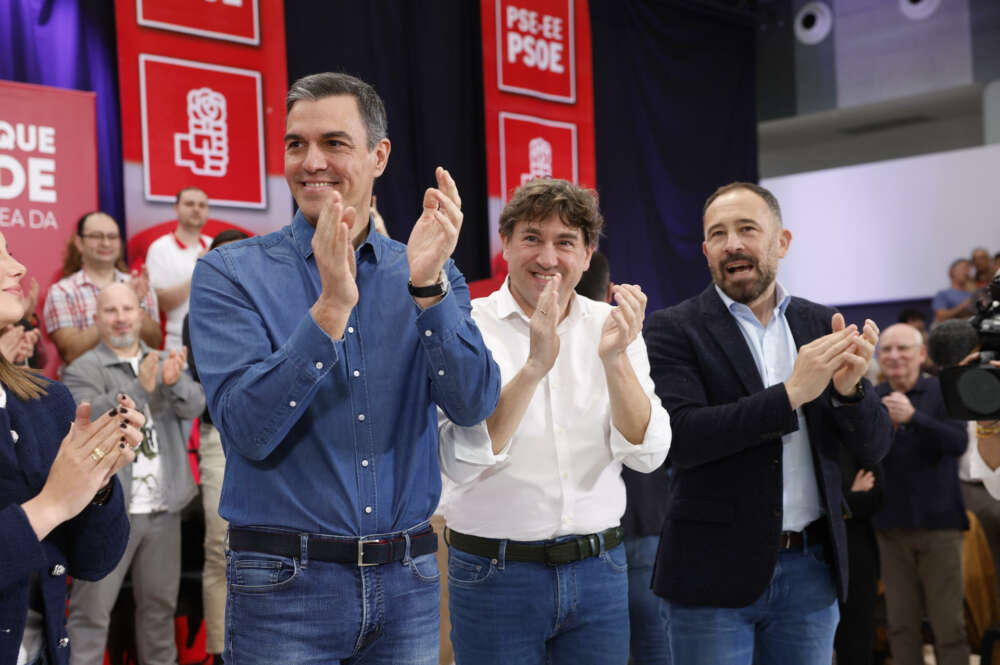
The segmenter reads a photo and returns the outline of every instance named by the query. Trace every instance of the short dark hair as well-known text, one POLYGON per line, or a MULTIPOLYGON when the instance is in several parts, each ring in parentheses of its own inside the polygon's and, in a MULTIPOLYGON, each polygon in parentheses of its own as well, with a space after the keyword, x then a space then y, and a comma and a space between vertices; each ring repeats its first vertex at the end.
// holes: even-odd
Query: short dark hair
POLYGON ((214 238, 209 249, 211 250, 225 244, 249 238, 250 236, 241 230, 229 228, 219 232, 214 238))
POLYGON ((924 312, 915 308, 905 308, 900 311, 898 318, 898 323, 908 323, 914 320, 919 320, 925 323, 927 318, 924 312))
POLYGON ((602 302, 606 301, 610 279, 610 268, 609 263, 605 255, 598 251, 594 251, 591 256, 589 268, 583 272, 580 279, 575 288, 576 293, 591 299, 602 302))
POLYGON ((783 226, 782 216, 779 203, 773 193, 761 186, 753 183, 738 181, 721 186, 717 189, 709 196, 704 205, 703 210, 703 219, 709 207, 717 198, 731 191, 742 189, 747 190, 759 196, 766 204, 779 227, 783 226))
POLYGON ((580 187, 562 179, 550 178, 537 178, 519 187, 501 213, 499 220, 499 231, 502 236, 510 237, 518 221, 541 221, 556 213, 562 221, 569 226, 581 229, 587 247, 596 247, 604 225, 604 220, 599 209, 597 191, 580 187))
POLYGON ((361 117, 366 129, 368 151, 372 150, 378 142, 387 137, 387 119, 383 102, 373 86, 351 75, 338 72, 323 72, 302 77, 293 83, 289 89, 286 98, 286 113, 290 112, 295 103, 302 100, 313 101, 332 96, 347 95, 352 96, 356 99, 361 117))
POLYGON ((175 200, 175 204, 179 203, 183 194, 188 191, 198 191, 206 195, 207 199, 207 193, 201 188, 197 186, 186 186, 179 190, 176 195, 175 200))
POLYGON ((949 266, 948 273, 949 276, 959 264, 964 263, 972 264, 970 258, 960 257, 953 260, 949 266))

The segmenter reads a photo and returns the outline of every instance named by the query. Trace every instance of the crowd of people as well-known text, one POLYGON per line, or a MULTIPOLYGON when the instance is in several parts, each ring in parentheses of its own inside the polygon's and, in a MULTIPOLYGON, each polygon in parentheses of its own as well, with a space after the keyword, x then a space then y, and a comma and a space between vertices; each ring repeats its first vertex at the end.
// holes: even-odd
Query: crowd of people
MULTIPOLYGON (((288 227, 251 239, 237 229, 207 237, 208 196, 188 186, 175 197, 176 228, 150 245, 141 270, 126 269, 119 223, 100 211, 81 216, 68 248, 63 278, 47 290, 41 323, 34 314, 38 282, 22 293, 23 268, 0 243, 0 409, 10 433, 0 458, 0 517, 5 529, 0 663, 98 665, 103 661, 113 607, 128 574, 135 600, 136 662, 155 665, 177 663, 173 620, 181 577, 181 510, 198 495, 187 452, 195 418, 205 524, 203 594, 207 653, 214 663, 438 663, 440 647, 460 665, 493 663, 739 665, 872 663, 878 579, 884 583, 889 645, 896 665, 923 663, 923 616, 929 617, 939 664, 969 663, 961 551, 969 507, 1000 554, 1000 505, 980 479, 1000 467, 998 424, 950 419, 927 361, 922 312, 882 330, 790 293, 776 276, 794 238, 771 191, 749 182, 724 184, 704 202, 703 249, 713 281, 701 294, 648 316, 642 286, 613 283, 607 260, 595 250, 605 227, 596 192, 559 179, 535 179, 515 190, 499 217, 507 279, 493 294, 476 300, 451 258, 464 220, 459 186, 440 166, 407 242, 389 239, 371 193, 392 152, 382 100, 370 85, 346 74, 324 73, 298 79, 288 91, 284 174, 298 208, 288 227), (61 384, 27 369, 38 346, 39 322, 59 351, 61 384), (433 515, 448 545, 442 566, 433 515), (443 612, 451 631, 439 641, 443 612)), ((1000 262, 981 247, 949 267, 950 286, 933 299, 934 322, 967 317, 1000 262)))

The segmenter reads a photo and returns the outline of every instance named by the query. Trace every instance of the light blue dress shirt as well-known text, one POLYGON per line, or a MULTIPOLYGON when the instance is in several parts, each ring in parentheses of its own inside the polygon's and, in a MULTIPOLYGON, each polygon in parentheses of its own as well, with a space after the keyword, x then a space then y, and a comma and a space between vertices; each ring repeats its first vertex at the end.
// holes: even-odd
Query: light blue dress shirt
MULTIPOLYGON (((776 282, 774 311, 766 326, 762 325, 747 305, 734 301, 716 285, 716 291, 737 323, 750 350, 765 387, 785 382, 792 375, 797 354, 797 348, 785 315, 791 297, 780 283, 776 282)), ((782 437, 783 518, 782 531, 800 531, 824 514, 820 499, 806 421, 801 407, 796 410, 798 429, 782 437)))

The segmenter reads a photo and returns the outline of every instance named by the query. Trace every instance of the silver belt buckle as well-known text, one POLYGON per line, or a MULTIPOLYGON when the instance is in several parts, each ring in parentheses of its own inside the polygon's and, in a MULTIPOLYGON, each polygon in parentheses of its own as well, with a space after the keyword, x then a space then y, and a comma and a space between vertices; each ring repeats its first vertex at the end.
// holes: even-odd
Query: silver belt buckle
POLYGON ((376 541, 366 541, 362 538, 358 538, 358 554, 357 565, 360 567, 366 567, 378 565, 378 562, 372 563, 367 563, 363 561, 364 545, 368 542, 378 542, 376 541))

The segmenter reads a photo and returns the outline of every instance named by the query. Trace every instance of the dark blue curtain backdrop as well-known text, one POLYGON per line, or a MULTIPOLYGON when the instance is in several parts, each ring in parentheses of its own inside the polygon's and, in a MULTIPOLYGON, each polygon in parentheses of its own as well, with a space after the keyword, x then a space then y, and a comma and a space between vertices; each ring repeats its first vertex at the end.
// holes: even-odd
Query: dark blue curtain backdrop
MULTIPOLYGON (((121 227, 124 223, 121 139, 114 18, 114 3, 110 0, 1 0, 0 5, 0 79, 96 92, 99 199, 99 207, 117 220, 121 227)), ((94 177, 88 165, 79 175, 84 178, 94 177)), ((64 173, 59 178, 73 177, 64 173)))
POLYGON ((388 116, 388 133, 392 146, 387 171, 376 183, 375 192, 391 236, 404 242, 421 211, 424 189, 435 185, 434 168, 441 164, 451 171, 463 200, 464 222, 454 259, 469 281, 489 276, 489 256, 481 42, 478 1, 470 0, 429 0, 408 3, 397 0, 371 0, 364 2, 315 3, 285 2, 288 75, 289 83, 304 75, 328 70, 348 72, 374 85, 385 102, 388 116))
POLYGON ((613 281, 640 284, 649 297, 648 311, 671 305, 703 290, 711 280, 702 251, 702 203, 717 186, 736 180, 757 181, 757 152, 755 98, 755 22, 748 11, 715 9, 713 3, 676 0, 590 0, 593 45, 597 184, 607 225, 602 251, 608 256, 613 281))

